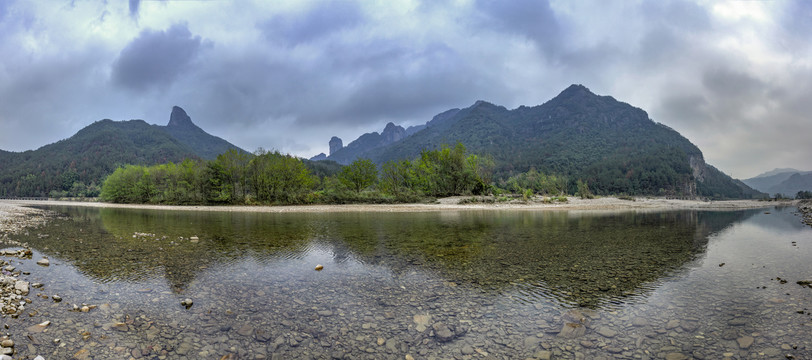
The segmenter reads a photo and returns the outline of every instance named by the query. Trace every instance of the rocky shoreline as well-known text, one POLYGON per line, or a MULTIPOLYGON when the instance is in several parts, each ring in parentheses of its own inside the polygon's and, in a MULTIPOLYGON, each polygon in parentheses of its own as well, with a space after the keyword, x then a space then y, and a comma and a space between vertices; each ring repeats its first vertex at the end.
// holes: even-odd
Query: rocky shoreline
POLYGON ((802 217, 802 221, 806 224, 812 226, 812 200, 805 200, 800 202, 799 202, 797 206, 800 213, 802 217))
MULTIPOLYGON (((31 273, 21 271, 12 263, 32 260, 33 252, 27 244, 12 240, 9 236, 46 224, 46 211, 7 204, 0 204, 0 245, 6 249, 0 251, 0 303, 0 313, 4 317, 18 318, 26 312, 26 305, 33 303, 30 297, 32 289, 42 289, 43 285, 39 283, 26 281, 26 277, 31 273)), ((7 334, 0 338, 0 360, 12 359, 11 355, 15 354, 15 341, 7 334)), ((36 261, 39 266, 49 266, 48 258, 36 261)), ((43 356, 37 356, 35 360, 44 360, 43 356)), ((4 328, 10 329, 7 323, 4 328)))

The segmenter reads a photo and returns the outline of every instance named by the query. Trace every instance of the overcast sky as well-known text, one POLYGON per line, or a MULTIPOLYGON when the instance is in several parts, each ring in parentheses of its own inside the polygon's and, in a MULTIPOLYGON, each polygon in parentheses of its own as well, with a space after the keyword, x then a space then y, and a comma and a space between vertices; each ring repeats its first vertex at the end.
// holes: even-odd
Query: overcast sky
POLYGON ((470 0, 382 1, 148 0, 110 1, 0 0, 0 149, 18 151, 33 149, 68 137, 93 122, 105 118, 117 120, 142 119, 155 124, 167 124, 173 104, 183 107, 199 127, 250 151, 262 147, 308 157, 328 150, 327 141, 335 134, 348 143, 364 132, 381 131, 388 121, 407 126, 426 122, 435 114, 454 107, 466 107, 481 99, 509 108, 542 104, 573 83, 644 109, 653 120, 671 126, 699 146, 708 162, 736 178, 747 178, 779 166, 812 170, 812 1, 532 1, 470 0))

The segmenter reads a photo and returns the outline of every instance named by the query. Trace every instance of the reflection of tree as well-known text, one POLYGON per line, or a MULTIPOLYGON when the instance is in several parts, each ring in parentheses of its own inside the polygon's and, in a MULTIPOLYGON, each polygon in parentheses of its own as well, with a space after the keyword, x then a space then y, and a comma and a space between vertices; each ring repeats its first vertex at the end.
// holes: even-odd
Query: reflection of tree
POLYGON ((551 292, 568 303, 592 307, 646 291, 646 287, 690 262, 704 250, 709 235, 754 212, 715 212, 677 211, 653 213, 501 212, 467 212, 410 214, 407 219, 402 216, 371 216, 354 218, 352 227, 362 229, 371 235, 342 237, 361 259, 379 257, 383 249, 395 257, 388 265, 396 270, 398 266, 417 264, 437 270, 448 278, 492 290, 503 291, 513 284, 523 284, 526 291, 551 292))
POLYGON ((202 268, 223 266, 249 258, 261 263, 272 262, 279 258, 303 258, 314 243, 331 249, 335 263, 356 259, 367 264, 384 265, 397 274, 427 268, 448 279, 492 291, 504 291, 518 287, 522 291, 555 297, 569 304, 594 307, 629 296, 644 293, 665 276, 684 267, 705 251, 709 235, 760 211, 736 212, 708 212, 686 211, 640 213, 495 211, 439 212, 398 214, 374 213, 289 214, 163 211, 123 209, 95 209, 66 207, 58 210, 68 215, 68 221, 56 222, 50 237, 40 239, 33 233, 26 241, 42 252, 70 261, 87 276, 104 281, 117 280, 134 281, 151 277, 165 277, 175 291, 183 291, 202 268), (190 243, 190 236, 199 236, 200 243, 190 243))
POLYGON ((165 277, 175 291, 183 291, 201 269, 219 264, 228 264, 244 258, 253 258, 260 261, 279 256, 288 258, 302 256, 311 237, 311 226, 302 226, 301 213, 290 216, 275 216, 267 214, 243 213, 155 211, 131 209, 96 209, 76 207, 62 207, 55 209, 67 215, 67 221, 57 220, 52 228, 57 233, 45 238, 38 238, 33 233, 27 241, 42 252, 70 261, 85 275, 104 282, 121 280, 136 281, 157 276, 165 277), (190 241, 192 235, 199 238, 198 244, 190 241))

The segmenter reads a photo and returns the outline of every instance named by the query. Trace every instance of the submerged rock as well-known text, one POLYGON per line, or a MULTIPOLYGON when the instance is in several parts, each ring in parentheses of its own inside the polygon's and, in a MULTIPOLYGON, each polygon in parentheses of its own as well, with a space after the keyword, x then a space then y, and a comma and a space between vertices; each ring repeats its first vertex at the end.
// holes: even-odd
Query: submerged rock
POLYGON ((43 266, 49 266, 50 264, 49 259, 45 258, 42 259, 37 261, 36 264, 43 266))

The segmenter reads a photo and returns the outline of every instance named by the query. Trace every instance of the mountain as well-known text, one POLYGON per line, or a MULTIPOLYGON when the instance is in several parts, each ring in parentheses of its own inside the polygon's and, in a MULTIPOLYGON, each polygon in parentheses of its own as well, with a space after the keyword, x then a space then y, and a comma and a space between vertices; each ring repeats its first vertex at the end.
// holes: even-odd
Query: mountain
POLYGON ((350 143, 345 147, 342 146, 342 140, 336 137, 332 137, 329 143, 330 147, 330 155, 325 158, 319 155, 310 159, 312 160, 332 160, 345 165, 350 163, 356 159, 376 149, 387 146, 399 141, 408 136, 404 128, 389 122, 381 133, 376 132, 366 133, 350 143))
POLYGON ((167 126, 151 125, 142 120, 114 121, 108 119, 97 121, 79 131, 71 137, 37 149, 23 152, 0 151, 0 196, 9 197, 32 196, 42 197, 50 195, 52 191, 78 193, 94 195, 104 178, 119 166, 127 164, 149 165, 170 162, 180 162, 186 159, 210 158, 212 153, 229 148, 238 148, 217 137, 211 136, 195 125, 181 108, 174 107, 167 126))
POLYGON ((778 193, 790 196, 796 195, 798 191, 812 191, 812 171, 802 171, 791 168, 785 168, 781 169, 776 169, 759 175, 752 178, 743 180, 744 183, 753 188, 772 195, 778 193))
POLYGON ((169 122, 163 129, 176 139, 190 148, 201 158, 209 160, 215 159, 218 155, 224 153, 229 150, 234 149, 245 152, 243 150, 223 139, 209 134, 193 123, 185 111, 181 107, 174 106, 171 113, 169 122))
POLYGON ((772 170, 758 175, 753 178, 760 178, 769 177, 775 175, 786 173, 792 174, 795 173, 804 172, 793 168, 776 168, 772 170))
POLYGON ((812 171, 802 171, 791 168, 786 168, 782 169, 777 169, 764 173, 752 178, 743 180, 744 183, 753 188, 772 195, 778 193, 789 196, 793 196, 800 191, 812 191, 812 171))
POLYGON ((345 163, 359 157, 367 157, 380 164, 393 160, 417 157, 424 148, 439 148, 443 144, 463 143, 470 153, 492 156, 495 164, 495 178, 505 178, 534 168, 544 173, 562 175, 569 179, 572 187, 575 179, 583 179, 597 194, 613 194, 624 193, 636 195, 703 196, 718 198, 739 198, 760 197, 764 195, 705 163, 701 150, 674 130, 651 120, 646 112, 608 96, 597 96, 582 85, 572 85, 544 104, 531 107, 523 106, 512 110, 484 101, 478 101, 466 109, 453 109, 438 115, 424 128, 397 142, 340 160, 345 163))

